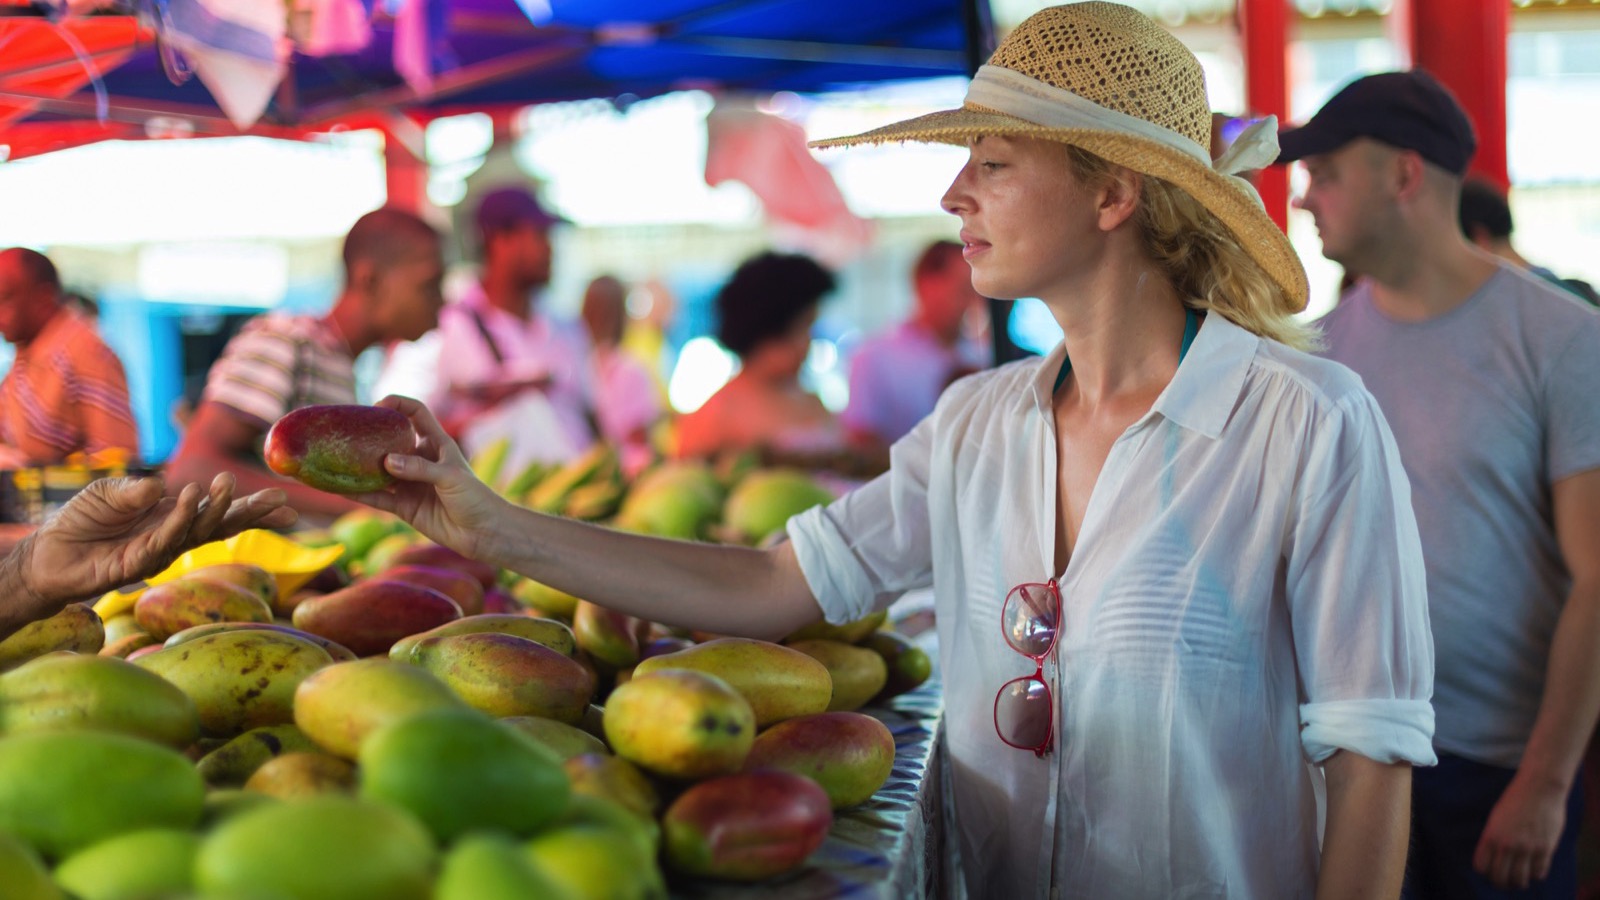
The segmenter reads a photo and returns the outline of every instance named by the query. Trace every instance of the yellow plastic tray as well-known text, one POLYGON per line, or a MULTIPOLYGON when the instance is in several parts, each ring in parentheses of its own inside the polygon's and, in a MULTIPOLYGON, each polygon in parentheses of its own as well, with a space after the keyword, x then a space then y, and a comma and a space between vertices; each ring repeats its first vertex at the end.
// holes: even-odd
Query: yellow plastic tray
POLYGON ((274 575, 280 598, 290 596, 318 573, 336 561, 343 552, 343 545, 338 543, 316 548, 306 548, 290 539, 264 529, 251 529, 223 541, 212 542, 189 551, 181 556, 165 570, 134 587, 108 592, 97 601, 94 608, 103 621, 131 610, 138 598, 150 587, 174 580, 195 570, 222 563, 248 563, 262 567, 274 575))

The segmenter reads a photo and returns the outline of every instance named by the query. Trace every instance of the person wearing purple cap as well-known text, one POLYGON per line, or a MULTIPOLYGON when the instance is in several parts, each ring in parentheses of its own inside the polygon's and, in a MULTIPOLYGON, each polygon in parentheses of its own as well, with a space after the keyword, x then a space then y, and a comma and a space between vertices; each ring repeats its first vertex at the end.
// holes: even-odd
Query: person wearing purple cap
POLYGON ((1434 698, 1437 768, 1416 770, 1413 779, 1413 844, 1406 896, 1421 898, 1574 896, 1579 763, 1600 712, 1600 407, 1590 393, 1600 378, 1600 317, 1548 283, 1469 244, 1456 225, 1462 179, 1476 146, 1471 123, 1450 93, 1423 71, 1369 75, 1340 90, 1307 124, 1281 134, 1282 161, 1301 160, 1311 179, 1299 206, 1313 214, 1327 257, 1364 276, 1321 321, 1329 357, 1354 369, 1379 402, 1397 441, 1421 535, 1437 661, 1434 698))
POLYGON ((564 460, 587 448, 596 439, 586 370, 590 347, 581 326, 556 318, 540 308, 540 293, 550 282, 552 266, 551 229, 565 221, 547 211, 531 193, 517 186, 486 193, 474 212, 481 266, 480 277, 440 315, 437 383, 424 398, 470 453, 504 436, 513 439, 507 466, 517 466, 532 458, 564 460))

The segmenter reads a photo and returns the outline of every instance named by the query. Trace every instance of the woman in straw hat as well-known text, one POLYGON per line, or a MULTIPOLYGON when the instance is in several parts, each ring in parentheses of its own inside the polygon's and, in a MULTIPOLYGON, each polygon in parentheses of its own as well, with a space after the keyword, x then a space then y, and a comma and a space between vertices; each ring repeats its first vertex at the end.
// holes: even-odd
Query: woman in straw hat
POLYGON ((930 417, 893 448, 892 471, 848 496, 790 520, 788 542, 764 551, 663 542, 539 516, 501 503, 477 481, 425 409, 401 398, 385 401, 411 415, 423 437, 416 456, 389 458, 401 488, 368 498, 454 548, 634 615, 724 633, 777 638, 823 614, 834 623, 859 618, 913 586, 935 588, 955 833, 969 894, 993 897, 1226 897, 1395 896, 1405 859, 1409 765, 1432 763, 1431 655, 1418 536, 1395 447, 1372 399, 1349 371, 1301 352, 1310 335, 1290 317, 1305 304, 1306 280, 1292 250, 1233 168, 1261 166, 1276 153, 1271 121, 1248 134, 1233 158, 1214 166, 1205 151, 1210 119, 1200 67, 1188 50, 1137 12, 1106 2, 1049 8, 1021 24, 974 79, 964 107, 824 144, 920 139, 968 145, 971 156, 942 201, 958 217, 975 286, 990 297, 1042 297, 1067 335, 1052 354, 958 381, 930 417))

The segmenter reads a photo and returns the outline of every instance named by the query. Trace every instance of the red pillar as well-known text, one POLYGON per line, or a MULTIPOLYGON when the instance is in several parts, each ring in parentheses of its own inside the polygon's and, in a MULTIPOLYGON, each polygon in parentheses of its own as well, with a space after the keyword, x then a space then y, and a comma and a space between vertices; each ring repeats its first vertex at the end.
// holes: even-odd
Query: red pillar
POLYGON ((384 123, 384 153, 386 169, 387 205, 422 214, 430 208, 427 193, 428 173, 423 144, 423 127, 415 121, 396 114, 384 123))
POLYGON ((1399 0, 1408 3, 1409 41, 1413 66, 1428 71, 1453 92, 1467 112, 1477 133, 1478 148, 1470 169, 1504 188, 1509 185, 1506 140, 1506 97, 1509 24, 1511 4, 1503 0, 1399 0))
MULTIPOLYGON (((1246 84, 1246 101, 1250 113, 1255 116, 1276 115, 1282 124, 1287 122, 1289 107, 1288 64, 1290 0, 1239 0, 1237 14, 1244 52, 1246 84)), ((1268 213, 1281 229, 1287 227, 1288 201, 1288 168, 1283 166, 1271 166, 1259 173, 1257 185, 1268 213)))

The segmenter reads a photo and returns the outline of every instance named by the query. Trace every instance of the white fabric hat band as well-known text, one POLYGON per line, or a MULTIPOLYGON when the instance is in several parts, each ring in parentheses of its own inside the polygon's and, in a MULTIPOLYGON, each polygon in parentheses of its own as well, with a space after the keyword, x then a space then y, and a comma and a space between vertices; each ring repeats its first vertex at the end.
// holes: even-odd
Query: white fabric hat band
POLYGON ((1070 129, 1085 129, 1121 133, 1151 141, 1194 159, 1248 188, 1251 195, 1261 205, 1260 197, 1248 182, 1235 176, 1236 172, 1261 168, 1271 163, 1278 155, 1276 116, 1268 116, 1251 124, 1213 164, 1208 150, 1186 136, 1136 117, 1101 106, 1073 93, 1003 67, 984 65, 976 73, 965 96, 967 102, 1047 127, 1070 129))

